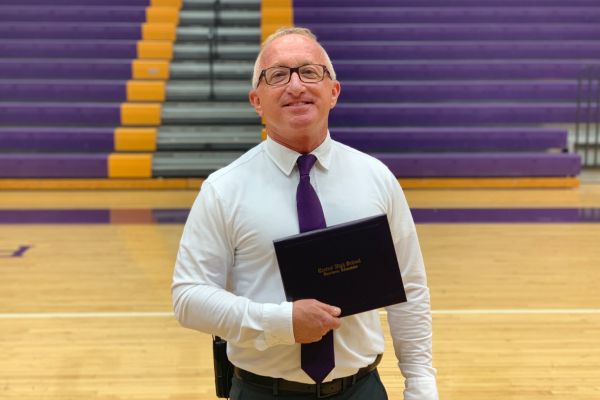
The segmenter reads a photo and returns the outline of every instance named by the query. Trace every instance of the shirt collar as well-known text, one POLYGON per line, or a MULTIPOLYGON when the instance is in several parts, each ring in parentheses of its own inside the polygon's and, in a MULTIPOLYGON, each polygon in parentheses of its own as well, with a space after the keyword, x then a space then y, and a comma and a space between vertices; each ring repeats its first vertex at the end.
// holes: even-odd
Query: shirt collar
MULTIPOLYGON (((267 154, 283 173, 288 176, 290 175, 296 163, 297 159, 301 154, 274 141, 267 134, 267 137, 265 145, 267 154)), ((315 149, 310 153, 316 156, 319 164, 326 170, 328 170, 331 162, 332 140, 328 131, 325 140, 315 149)))

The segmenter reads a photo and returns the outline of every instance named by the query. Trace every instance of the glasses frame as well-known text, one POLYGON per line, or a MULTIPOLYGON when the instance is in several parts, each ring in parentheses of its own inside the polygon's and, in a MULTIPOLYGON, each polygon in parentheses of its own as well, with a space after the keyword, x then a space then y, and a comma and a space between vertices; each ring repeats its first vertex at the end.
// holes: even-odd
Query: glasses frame
POLYGON ((287 85, 290 81, 293 73, 296 73, 299 79, 304 83, 318 83, 324 80, 326 74, 331 78, 331 75, 326 65, 320 64, 313 64, 309 63, 297 67, 293 67, 278 66, 267 68, 262 70, 259 76, 257 87, 258 87, 263 79, 264 77, 265 84, 269 86, 282 86, 287 85), (275 69, 276 68, 285 68, 289 70, 289 75, 287 81, 274 84, 268 84, 266 77, 266 72, 271 69, 275 69), (308 82, 304 81, 299 71, 302 68, 307 66, 320 66, 323 70, 323 74, 321 79, 317 81, 308 82))

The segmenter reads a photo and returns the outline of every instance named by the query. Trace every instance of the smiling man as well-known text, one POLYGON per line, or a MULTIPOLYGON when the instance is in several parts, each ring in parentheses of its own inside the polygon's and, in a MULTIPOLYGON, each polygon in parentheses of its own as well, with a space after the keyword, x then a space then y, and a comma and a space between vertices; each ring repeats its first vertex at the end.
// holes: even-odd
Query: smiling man
POLYGON ((274 240, 302 232, 380 214, 387 214, 408 302, 386 307, 395 352, 400 370, 405 379, 404 399, 434 400, 438 398, 434 369, 432 365, 430 304, 425 271, 414 224, 402 190, 393 174, 378 160, 331 139, 328 130, 328 113, 336 105, 341 88, 328 55, 309 30, 301 28, 286 28, 278 31, 266 40, 255 64, 250 102, 265 122, 268 138, 228 166, 210 175, 205 181, 188 217, 176 262, 172 287, 175 315, 183 326, 220 336, 228 341, 228 357, 235 367, 231 399, 310 399, 326 397, 338 400, 384 400, 387 395, 376 370, 384 349, 384 339, 377 310, 339 318, 341 309, 309 298, 290 302, 286 299, 273 246, 274 240))
POLYGON ((255 68, 254 89, 249 93, 250 101, 260 116, 264 118, 268 136, 276 142, 301 153, 308 153, 315 149, 325 140, 328 130, 328 113, 335 105, 340 92, 340 83, 332 76, 333 68, 329 59, 322 47, 310 37, 297 34, 289 34, 267 40, 255 68), (296 73, 291 73, 289 66, 298 66, 296 73), (256 70, 262 66, 270 66, 260 72, 256 70))

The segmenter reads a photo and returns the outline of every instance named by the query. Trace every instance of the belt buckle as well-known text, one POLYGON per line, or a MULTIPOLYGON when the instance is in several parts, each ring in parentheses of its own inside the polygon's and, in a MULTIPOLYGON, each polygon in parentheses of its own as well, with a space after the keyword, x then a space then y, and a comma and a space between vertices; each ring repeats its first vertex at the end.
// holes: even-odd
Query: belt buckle
MULTIPOLYGON (((316 383, 316 397, 320 399, 323 398, 328 398, 336 395, 342 392, 343 391, 343 387, 341 384, 339 390, 332 390, 332 392, 324 394, 321 391, 322 383, 318 383, 317 385, 316 383)), ((335 381, 331 381, 333 382, 327 383, 333 386, 335 381)))

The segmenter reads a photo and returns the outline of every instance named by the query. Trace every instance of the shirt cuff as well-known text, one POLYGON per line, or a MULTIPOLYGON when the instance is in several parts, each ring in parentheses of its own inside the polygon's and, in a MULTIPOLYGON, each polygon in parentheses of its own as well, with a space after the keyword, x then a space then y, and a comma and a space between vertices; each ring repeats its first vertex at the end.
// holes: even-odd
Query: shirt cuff
POLYGON ((416 378, 407 378, 405 381, 404 400, 438 400, 439 398, 437 387, 436 380, 435 378, 418 377, 416 378))
POLYGON ((292 302, 284 302, 278 305, 274 304, 263 304, 263 318, 265 330, 265 338, 268 346, 283 345, 291 345, 295 343, 293 331, 292 314, 292 302))

